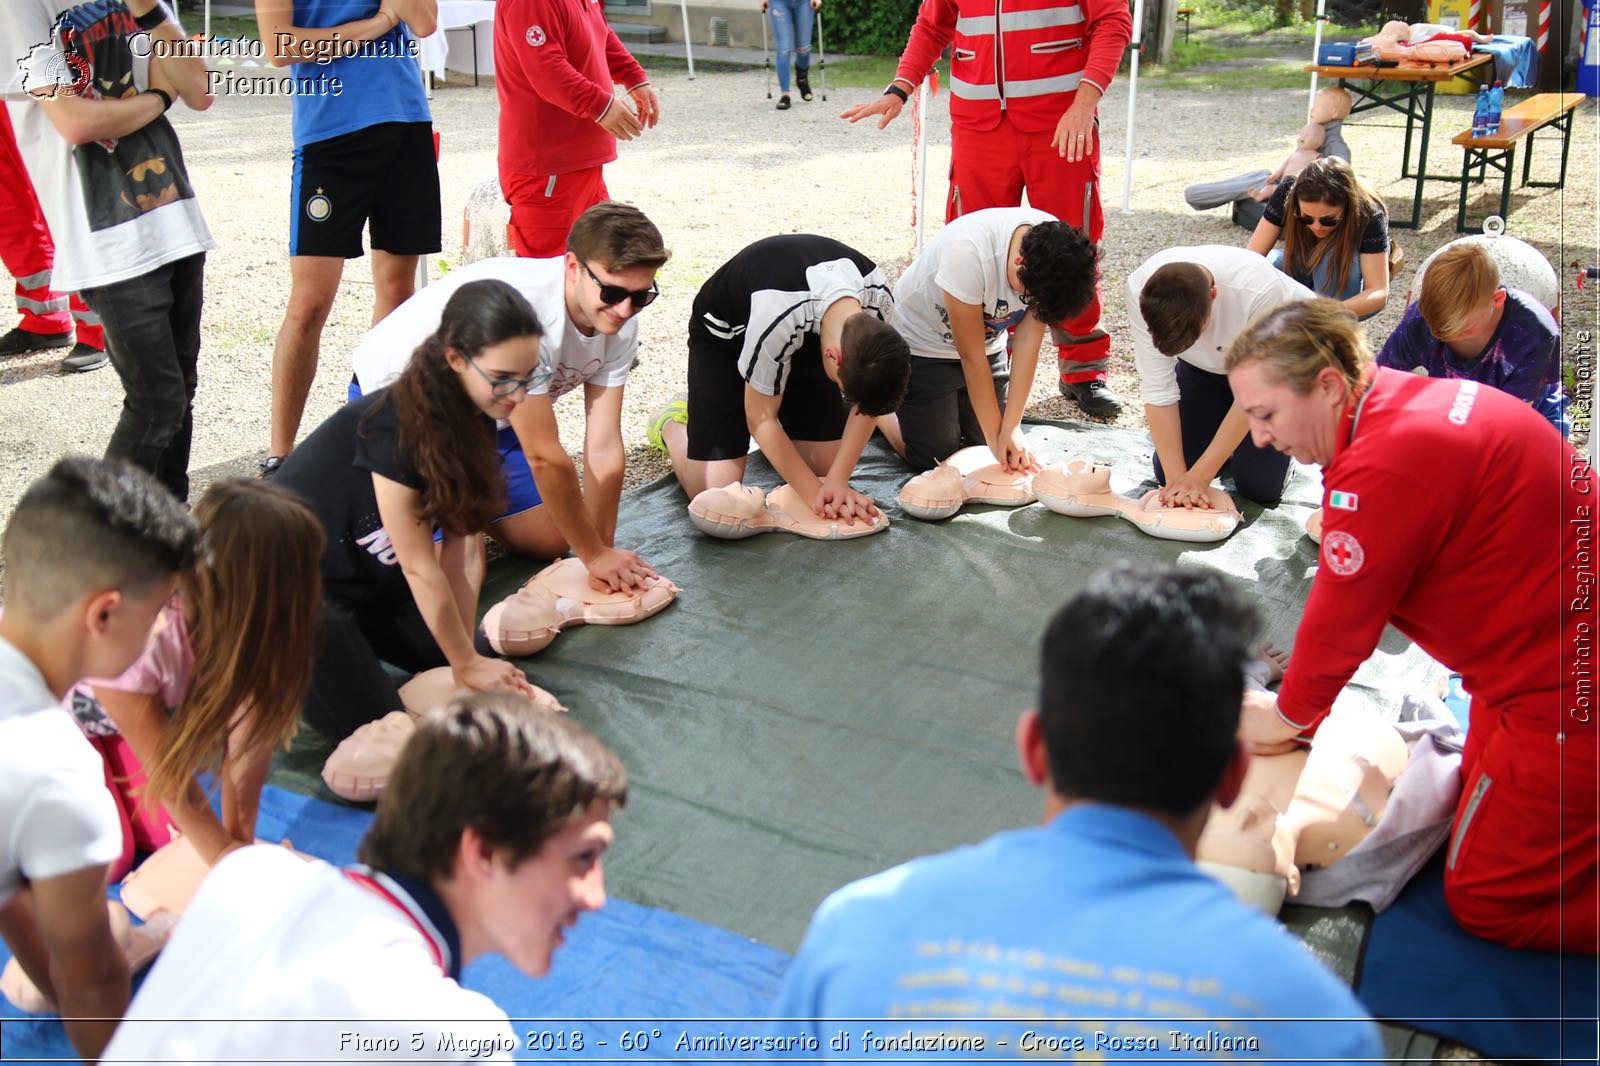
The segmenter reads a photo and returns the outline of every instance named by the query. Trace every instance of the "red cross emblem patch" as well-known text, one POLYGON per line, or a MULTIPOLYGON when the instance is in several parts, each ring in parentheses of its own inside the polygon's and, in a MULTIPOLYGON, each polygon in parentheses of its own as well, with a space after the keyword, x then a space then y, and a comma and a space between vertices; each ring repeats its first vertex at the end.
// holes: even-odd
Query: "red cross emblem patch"
POLYGON ((1342 530, 1329 533, 1324 537, 1321 547, 1325 564, 1336 574, 1347 577, 1355 574, 1360 570, 1364 562, 1364 550, 1354 535, 1342 530))

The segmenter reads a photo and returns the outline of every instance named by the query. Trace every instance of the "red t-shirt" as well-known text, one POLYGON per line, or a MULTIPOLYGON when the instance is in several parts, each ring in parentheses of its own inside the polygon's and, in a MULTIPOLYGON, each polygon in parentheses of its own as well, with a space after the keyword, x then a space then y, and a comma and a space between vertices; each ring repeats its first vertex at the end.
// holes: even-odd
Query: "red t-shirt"
POLYGON ((494 28, 494 51, 499 112, 499 172, 540 175, 561 174, 601 165, 616 158, 616 139, 596 122, 611 102, 614 83, 631 89, 648 80, 643 70, 605 22, 601 0, 498 0, 494 28))
POLYGON ((1294 723, 1318 724, 1350 677, 1375 649, 1387 622, 1461 676, 1472 701, 1469 756, 1501 729, 1547 739, 1595 724, 1573 715, 1579 693, 1567 671, 1592 641, 1594 560, 1593 519, 1600 492, 1595 473, 1549 423, 1516 398, 1471 381, 1430 379, 1379 368, 1364 399, 1342 417, 1332 461, 1323 469, 1324 521, 1318 568, 1277 703, 1282 714, 1294 723))

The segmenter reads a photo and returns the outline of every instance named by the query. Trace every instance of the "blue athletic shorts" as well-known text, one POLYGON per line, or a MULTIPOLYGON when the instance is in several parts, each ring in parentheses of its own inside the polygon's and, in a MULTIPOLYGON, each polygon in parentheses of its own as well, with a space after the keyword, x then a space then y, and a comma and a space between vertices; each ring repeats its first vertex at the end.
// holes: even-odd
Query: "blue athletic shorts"
MULTIPOLYGON (((507 484, 507 500, 506 509, 497 520, 514 516, 539 506, 543 502, 534 481, 531 470, 514 431, 510 426, 497 428, 496 442, 507 484)), ((347 401, 353 401, 363 395, 359 385, 352 377, 348 387, 347 401)))

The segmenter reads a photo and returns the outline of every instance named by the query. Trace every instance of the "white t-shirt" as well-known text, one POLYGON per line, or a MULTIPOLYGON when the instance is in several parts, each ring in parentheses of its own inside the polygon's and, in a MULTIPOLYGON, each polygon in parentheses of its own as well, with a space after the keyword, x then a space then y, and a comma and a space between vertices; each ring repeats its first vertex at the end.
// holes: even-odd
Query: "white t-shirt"
POLYGON ((103 763, 68 713, 60 708, 35 665, 10 643, 0 638, 0 903, 10 899, 25 881, 35 881, 113 862, 122 852, 121 822, 105 780, 103 763))
POLYGON ((1214 245, 1167 249, 1149 258, 1128 279, 1126 285, 1126 308, 1133 335, 1134 358, 1140 377, 1141 398, 1146 405, 1165 406, 1178 403, 1179 393, 1176 377, 1176 360, 1180 358, 1196 368, 1217 374, 1223 373, 1225 349, 1256 315, 1289 302, 1314 298, 1316 294, 1273 265, 1266 257, 1242 248, 1214 245), (1138 301, 1146 282, 1159 267, 1171 263, 1195 263, 1212 273, 1216 290, 1209 321, 1192 347, 1172 358, 1157 351, 1138 301))
POLYGON ((354 371, 363 393, 369 393, 397 379, 417 347, 439 327, 446 303, 458 288, 471 281, 497 279, 514 287, 529 301, 545 334, 540 341, 540 378, 529 392, 549 395, 552 402, 584 383, 610 388, 625 385, 638 347, 636 318, 631 318, 617 334, 585 336, 569 321, 564 298, 564 257, 541 259, 502 257, 484 259, 453 271, 413 295, 368 332, 353 355, 354 371))
POLYGON ((992 356, 1004 349, 1007 331, 1027 313, 1020 294, 1007 283, 1008 249, 1017 228, 1055 220, 1053 215, 1030 207, 985 209, 964 215, 948 224, 905 271, 895 289, 896 327, 906 340, 914 357, 959 359, 944 302, 946 292, 963 303, 982 304, 985 324, 985 352, 992 356))
POLYGON ((55 85, 58 92, 72 90, 75 78, 87 78, 79 94, 96 98, 129 96, 148 87, 148 59, 135 55, 128 38, 139 33, 124 3, 99 0, 72 5, 66 0, 5 0, 0 5, 0 82, 20 152, 37 194, 56 249, 51 285, 59 291, 74 291, 126 281, 215 246, 189 180, 176 133, 165 115, 120 139, 73 146, 54 127, 40 102, 25 93, 55 85))
POLYGON ((509 1061, 516 1042, 505 1013, 484 995, 462 989, 436 963, 437 936, 427 935, 394 904, 349 880, 339 869, 318 860, 305 861, 280 846, 255 845, 230 853, 209 873, 128 1010, 101 1061, 226 1063, 269 1057, 293 1062, 509 1061), (494 1048, 490 1054, 471 1054, 472 1046, 494 1048))

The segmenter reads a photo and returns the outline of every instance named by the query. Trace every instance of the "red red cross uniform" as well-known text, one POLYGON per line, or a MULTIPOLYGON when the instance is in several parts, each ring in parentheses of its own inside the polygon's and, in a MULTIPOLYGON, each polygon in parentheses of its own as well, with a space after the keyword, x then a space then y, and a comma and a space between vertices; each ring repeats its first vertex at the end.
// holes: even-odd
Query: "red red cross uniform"
POLYGON ((1595 954, 1600 933, 1600 828, 1594 817, 1600 765, 1600 715, 1593 706, 1594 528, 1600 488, 1594 472, 1543 418, 1517 399, 1477 382, 1426 378, 1379 368, 1363 400, 1343 414, 1332 459, 1324 468, 1325 508, 1320 560, 1277 704, 1285 719, 1315 729, 1351 676, 1375 649, 1386 624, 1392 624, 1437 660, 1460 673, 1472 702, 1462 768, 1463 791, 1447 846, 1445 885, 1450 910, 1467 931, 1513 946, 1595 954))
MULTIPOLYGON (((1116 0, 924 0, 896 76, 918 85, 946 45, 952 45, 951 84, 952 158, 946 220, 983 208, 1020 206, 1024 190, 1031 205, 1083 230, 1098 244, 1105 227, 1099 194, 1100 146, 1097 130, 1083 158, 1069 164, 1051 144, 1055 129, 1083 81, 1105 92, 1130 40, 1132 26, 1126 3, 1116 0)), ((1080 315, 1059 325, 1062 381, 1082 382, 1105 379, 1111 340, 1099 327, 1101 296, 1097 283, 1094 299, 1080 315)))
POLYGON ((51 277, 55 248, 28 174, 24 167, 6 109, 0 106, 0 259, 15 279, 16 304, 21 316, 20 328, 28 332, 57 337, 75 329, 77 341, 103 351, 104 347, 103 329, 98 319, 74 292, 70 297, 51 290, 51 277))

